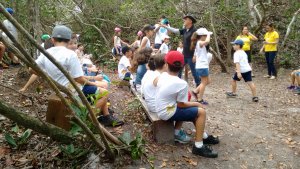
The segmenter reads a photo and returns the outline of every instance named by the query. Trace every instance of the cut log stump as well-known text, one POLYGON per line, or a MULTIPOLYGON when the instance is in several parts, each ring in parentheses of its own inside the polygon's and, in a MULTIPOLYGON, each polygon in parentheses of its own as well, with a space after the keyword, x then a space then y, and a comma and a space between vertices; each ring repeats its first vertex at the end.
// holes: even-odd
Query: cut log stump
POLYGON ((54 94, 52 94, 49 96, 48 105, 46 116, 46 120, 47 122, 64 129, 68 131, 71 127, 70 120, 70 118, 66 116, 72 115, 71 114, 71 113, 63 103, 59 97, 54 94))

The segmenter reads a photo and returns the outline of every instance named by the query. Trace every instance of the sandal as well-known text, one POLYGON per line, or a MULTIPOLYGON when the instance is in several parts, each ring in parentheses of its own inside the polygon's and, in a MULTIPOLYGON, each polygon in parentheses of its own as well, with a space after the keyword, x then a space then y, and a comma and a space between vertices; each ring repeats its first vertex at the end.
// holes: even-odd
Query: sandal
POLYGON ((206 101, 202 99, 202 100, 196 102, 203 104, 203 105, 207 105, 210 104, 206 101))
POLYGON ((252 100, 254 102, 258 102, 259 101, 258 97, 253 97, 252 100))
POLYGON ((226 92, 226 95, 229 97, 233 98, 237 97, 237 94, 235 94, 232 92, 226 92))

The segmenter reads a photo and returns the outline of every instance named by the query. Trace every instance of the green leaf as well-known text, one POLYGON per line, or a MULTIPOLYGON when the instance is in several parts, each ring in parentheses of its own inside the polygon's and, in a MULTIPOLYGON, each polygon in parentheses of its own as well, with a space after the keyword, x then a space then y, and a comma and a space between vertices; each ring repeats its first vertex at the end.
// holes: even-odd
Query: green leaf
POLYGON ((131 141, 131 136, 129 132, 124 132, 119 138, 121 141, 127 145, 129 145, 131 141))
POLYGON ((68 145, 67 144, 67 149, 69 153, 69 154, 73 154, 75 151, 74 145, 72 144, 68 145))
POLYGON ((29 137, 30 137, 32 130, 31 129, 27 129, 21 136, 22 137, 20 137, 18 142, 20 143, 18 144, 23 144, 27 142, 29 137))
POLYGON ((13 132, 18 133, 19 132, 19 128, 17 124, 12 128, 12 130, 13 132))
POLYGON ((80 131, 81 133, 82 129, 82 128, 75 123, 73 122, 71 122, 72 126, 70 131, 68 131, 72 134, 71 135, 75 136, 79 134, 80 131))
POLYGON ((5 139, 9 144, 10 146, 14 147, 14 148, 18 146, 14 138, 8 133, 5 134, 5 139))

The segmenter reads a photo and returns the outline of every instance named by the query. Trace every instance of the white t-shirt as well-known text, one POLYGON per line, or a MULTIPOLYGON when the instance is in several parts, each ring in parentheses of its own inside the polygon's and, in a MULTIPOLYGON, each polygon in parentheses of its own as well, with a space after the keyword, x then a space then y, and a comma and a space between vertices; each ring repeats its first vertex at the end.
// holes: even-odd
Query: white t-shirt
POLYGON ((188 100, 188 87, 187 82, 181 79, 177 76, 173 76, 168 74, 169 73, 163 72, 159 77, 157 87, 155 102, 156 110, 158 114, 158 117, 163 120, 167 120, 171 118, 175 113, 177 108, 177 102, 187 102, 188 100))
MULTIPOLYGON (((77 57, 76 53, 74 51, 70 50, 63 46, 56 46, 58 47, 53 47, 46 50, 54 57, 54 59, 57 61, 61 64, 66 71, 70 74, 72 78, 76 78, 80 77, 84 75, 78 58, 77 57)), ((69 83, 69 81, 61 71, 47 58, 42 54, 41 54, 36 61, 37 65, 43 69, 53 80, 66 87, 68 87, 69 83)))
POLYGON ((145 48, 151 48, 151 43, 148 37, 144 36, 146 37, 143 37, 142 42, 145 38, 147 40, 145 48))
MULTIPOLYGON (((3 23, 3 24, 14 37, 17 41, 18 39, 18 34, 17 30, 13 24, 8 20, 4 20, 3 23)), ((7 36, 3 31, 2 35, 5 37, 7 37, 7 36)), ((12 42, 10 39, 10 38, 7 39, 10 41, 11 44, 12 42)))
POLYGON ((235 52, 234 55, 234 62, 235 64, 238 63, 240 64, 240 67, 241 73, 245 73, 250 71, 252 70, 251 67, 248 62, 248 58, 246 53, 243 50, 239 50, 235 52))
POLYGON ((116 42, 116 46, 121 47, 121 41, 120 37, 116 36, 114 38, 116 42))
POLYGON ((144 76, 141 83, 141 93, 144 95, 145 101, 150 112, 155 113, 156 113, 155 104, 156 88, 153 84, 154 79, 160 75, 160 72, 156 71, 148 70, 147 71, 144 76))
POLYGON ((129 67, 131 66, 130 61, 125 55, 123 55, 120 60, 118 66, 118 70, 119 78, 123 80, 126 73, 127 72, 129 71, 128 68, 129 67))
POLYGON ((179 47, 177 49, 178 52, 182 53, 183 52, 183 48, 179 47))
POLYGON ((167 54, 169 52, 169 48, 167 44, 165 43, 163 43, 160 48, 159 51, 160 49, 161 54, 167 54))
POLYGON ((200 47, 200 42, 198 41, 196 45, 195 51, 196 61, 196 69, 210 68, 209 67, 209 63, 207 53, 206 46, 200 47))
MULTIPOLYGON (((158 31, 156 32, 155 39, 155 44, 162 44, 163 43, 162 41, 163 39, 161 38, 168 34, 168 32, 166 28, 160 27, 158 31)), ((157 24, 156 23, 155 28, 159 27, 159 24, 157 24)))

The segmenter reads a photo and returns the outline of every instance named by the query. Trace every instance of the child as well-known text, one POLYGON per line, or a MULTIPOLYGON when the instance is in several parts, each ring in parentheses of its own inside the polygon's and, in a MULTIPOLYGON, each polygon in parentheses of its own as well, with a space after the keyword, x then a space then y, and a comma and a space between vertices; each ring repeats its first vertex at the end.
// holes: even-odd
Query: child
POLYGON ((143 35, 142 31, 138 31, 136 40, 134 41, 136 42, 134 42, 130 45, 134 48, 139 48, 141 44, 141 39, 143 35))
POLYGON ((196 69, 197 75, 201 78, 201 82, 199 86, 194 90, 193 89, 192 93, 199 103, 206 105, 209 103, 203 100, 203 98, 204 92, 206 87, 209 83, 209 61, 207 48, 209 44, 210 40, 210 35, 211 37, 212 32, 210 32, 205 28, 199 28, 194 34, 192 38, 196 39, 196 41, 193 41, 190 48, 195 49, 194 61, 196 62, 196 69))
POLYGON ((295 70, 290 74, 291 80, 291 85, 288 87, 286 88, 291 90, 300 88, 299 85, 300 87, 300 80, 299 82, 297 77, 299 77, 300 75, 300 68, 299 70, 295 70), (298 86, 294 85, 297 83, 295 83, 296 79, 297 81, 298 86))
MULTIPOLYGON (((136 87, 137 92, 141 93, 140 89, 141 85, 141 82, 147 70, 146 66, 150 57, 152 53, 152 48, 145 48, 143 49, 138 51, 138 53, 136 53, 134 60, 135 63, 133 64, 137 64, 136 76, 134 83, 135 89, 136 87)), ((135 68, 136 66, 136 65, 134 66, 135 68)))
POLYGON ((151 48, 151 45, 150 38, 153 36, 155 27, 151 25, 145 25, 142 30, 143 36, 139 50, 141 50, 145 48, 151 48))
POLYGON ((236 72, 233 77, 232 86, 232 92, 228 92, 226 93, 228 97, 235 97, 237 96, 236 92, 237 84, 236 82, 241 80, 243 78, 250 88, 252 92, 253 98, 252 96, 252 101, 254 102, 258 102, 259 99, 258 98, 256 95, 256 88, 253 82, 252 81, 251 70, 252 70, 248 62, 247 55, 242 49, 244 42, 241 40, 234 40, 236 41, 232 42, 234 50, 235 50, 234 57, 234 62, 236 65, 236 72))
POLYGON ((167 54, 169 51, 169 46, 168 46, 170 41, 170 37, 167 35, 163 35, 165 36, 161 39, 163 39, 163 43, 160 47, 158 53, 165 54, 167 54))
MULTIPOLYGON (((58 25, 54 27, 51 37, 55 46, 46 51, 53 56, 56 61, 58 61, 77 83, 82 84, 83 86, 82 92, 87 96, 91 94, 95 94, 105 92, 107 90, 102 88, 95 83, 90 81, 83 76, 83 72, 78 58, 75 52, 66 48, 71 38, 71 34, 72 34, 71 30, 67 27, 62 25, 58 25)), ((36 61, 36 64, 44 70, 53 80, 67 88, 76 93, 69 81, 61 71, 50 61, 44 55, 40 55, 36 61)), ((124 122, 119 120, 109 113, 107 103, 108 96, 104 96, 98 100, 96 104, 96 108, 100 110, 103 115, 98 118, 98 121, 105 126, 119 126, 124 124, 124 122)), ((32 69, 31 71, 32 73, 37 74, 32 69)))
POLYGON ((118 65, 118 71, 119 77, 121 80, 130 81, 131 77, 131 71, 130 73, 131 67, 130 60, 132 57, 133 53, 131 49, 127 46, 124 46, 122 49, 122 53, 124 54, 121 58, 118 65))
POLYGON ((215 158, 219 155, 205 144, 218 144, 219 142, 218 138, 214 138, 213 136, 209 136, 204 132, 206 116, 206 111, 202 108, 202 104, 195 102, 188 102, 188 87, 187 82, 179 78, 178 74, 184 65, 184 56, 180 53, 176 51, 170 51, 165 57, 166 66, 167 72, 162 73, 159 77, 155 79, 153 83, 157 88, 156 96, 155 101, 156 110, 159 118, 163 120, 170 121, 176 121, 175 126, 175 140, 183 143, 187 143, 191 140, 181 128, 184 121, 189 121, 194 122, 196 130, 196 136, 192 151, 193 154, 211 158, 215 158))
POLYGON ((125 42, 121 40, 120 35, 121 37, 121 29, 118 27, 117 26, 114 30, 115 32, 113 40, 114 42, 113 54, 116 56, 116 55, 120 56, 122 55, 121 51, 122 53, 121 49, 122 51, 122 44, 123 44, 127 46, 129 46, 128 43, 125 42))
POLYGON ((156 113, 155 106, 156 87, 153 84, 154 79, 158 77, 162 72, 165 72, 164 65, 165 65, 164 56, 163 54, 158 54, 150 57, 148 63, 149 71, 148 69, 142 80, 141 91, 141 92, 144 97, 147 107, 151 113, 156 113))
POLYGON ((183 53, 183 45, 182 41, 179 41, 179 43, 177 49, 178 52, 183 53))

